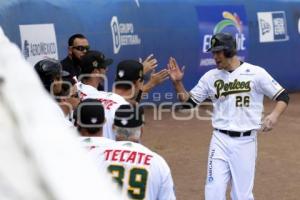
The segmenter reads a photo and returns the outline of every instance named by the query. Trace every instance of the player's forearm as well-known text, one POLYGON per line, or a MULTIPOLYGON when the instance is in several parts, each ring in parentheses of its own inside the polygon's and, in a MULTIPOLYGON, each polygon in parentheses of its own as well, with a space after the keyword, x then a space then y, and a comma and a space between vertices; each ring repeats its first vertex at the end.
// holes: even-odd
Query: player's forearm
POLYGON ((156 85, 149 81, 150 82, 148 82, 145 84, 144 84, 142 89, 143 93, 148 93, 151 89, 155 87, 156 85))
POLYGON ((275 107, 271 113, 271 115, 273 115, 277 118, 279 118, 281 114, 285 111, 287 107, 287 103, 283 101, 277 101, 276 105, 275 106, 275 107))
POLYGON ((173 84, 179 99, 182 102, 184 102, 188 100, 190 96, 189 94, 185 89, 183 83, 180 81, 173 81, 173 84))

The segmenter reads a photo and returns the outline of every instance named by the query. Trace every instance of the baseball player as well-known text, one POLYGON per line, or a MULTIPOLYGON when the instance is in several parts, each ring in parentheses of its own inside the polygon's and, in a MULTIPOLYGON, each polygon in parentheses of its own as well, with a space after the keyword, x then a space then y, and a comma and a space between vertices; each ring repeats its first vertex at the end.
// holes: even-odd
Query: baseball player
POLYGON ((69 75, 69 73, 65 71, 62 70, 62 67, 59 61, 54 59, 48 58, 41 60, 34 65, 35 70, 39 76, 45 88, 51 95, 55 96, 60 94, 62 90, 62 77, 65 77, 69 75))
POLYGON ((100 53, 96 51, 89 51, 82 57, 81 68, 81 74, 80 78, 81 82, 76 83, 77 88, 81 100, 89 98, 99 100, 105 108, 105 113, 106 121, 103 127, 103 136, 110 139, 115 140, 115 135, 112 129, 113 121, 115 114, 116 109, 123 104, 128 104, 128 102, 121 96, 117 94, 109 92, 99 91, 97 89, 98 85, 103 79, 103 75, 101 71, 101 66, 104 61, 100 55, 100 53))
POLYGON ((165 69, 163 69, 157 72, 155 72, 156 67, 158 66, 158 62, 156 58, 155 58, 153 54, 151 54, 143 61, 140 57, 139 61, 143 66, 143 72, 146 79, 150 71, 150 73, 149 80, 144 84, 143 85, 142 89, 140 89, 136 99, 138 103, 141 99, 140 99, 143 93, 147 93, 155 87, 164 81, 168 78, 168 71, 165 69))
POLYGON ((102 137, 102 129, 103 125, 105 122, 105 113, 103 105, 97 100, 95 99, 84 99, 78 106, 76 110, 76 113, 75 118, 78 130, 81 136, 80 140, 83 145, 86 149, 92 149, 97 147, 101 147, 105 145, 112 143, 116 141, 106 138, 102 137))
POLYGON ((236 54, 236 42, 232 35, 227 33, 216 33, 211 40, 211 46, 207 51, 212 52, 217 68, 209 71, 203 75, 196 86, 188 93, 182 84, 183 70, 179 68, 174 58, 170 58, 168 67, 170 76, 176 90, 179 95, 180 101, 189 103, 191 106, 195 106, 208 98, 212 100, 213 108, 212 125, 214 129, 210 145, 208 157, 207 176, 205 188, 205 200, 221 200, 226 199, 225 195, 226 191, 227 183, 231 181, 231 198, 234 200, 250 200, 254 199, 252 191, 254 182, 255 166, 257 151, 256 141, 258 130, 266 131, 270 131, 276 123, 279 117, 287 107, 289 99, 287 92, 262 68, 239 60, 236 54), (263 102, 264 94, 277 102, 271 114, 266 116, 261 125, 261 116, 263 109, 263 102))
POLYGON ((148 200, 172 200, 176 199, 174 191, 174 187, 170 169, 167 163, 161 156, 142 145, 138 143, 140 140, 140 136, 142 131, 143 119, 143 114, 142 109, 130 104, 128 105, 121 105, 116 112, 116 115, 114 121, 114 128, 116 132, 116 143, 103 149, 95 149, 91 150, 91 154, 97 158, 99 167, 106 166, 108 171, 116 181, 119 187, 122 189, 123 199, 148 200))
POLYGON ((71 85, 65 82, 66 87, 62 87, 63 83, 62 78, 67 76, 70 74, 63 70, 61 65, 59 61, 51 58, 48 58, 41 60, 34 65, 34 68, 38 75, 44 87, 56 100, 61 107, 57 109, 64 121, 69 127, 73 127, 73 125, 69 119, 69 115, 72 113, 73 109, 77 106, 79 102, 79 98, 73 98, 72 93, 75 94, 71 85), (72 95, 66 94, 66 88, 69 88, 67 92, 72 95))
POLYGON ((143 94, 147 93, 159 84, 168 78, 168 71, 165 69, 160 70, 159 72, 155 72, 154 69, 157 65, 156 60, 152 56, 152 54, 142 63, 135 60, 123 60, 117 65, 116 78, 114 83, 113 92, 122 96, 129 102, 133 103, 131 104, 139 103, 143 94), (148 72, 152 70, 149 80, 144 84, 144 79, 145 71, 148 72))
POLYGON ((141 96, 137 96, 143 94, 138 92, 142 90, 144 82, 144 77, 143 66, 140 62, 133 60, 122 60, 117 66, 116 74, 116 78, 114 83, 113 92, 122 96, 128 101, 134 103, 139 101, 141 96))

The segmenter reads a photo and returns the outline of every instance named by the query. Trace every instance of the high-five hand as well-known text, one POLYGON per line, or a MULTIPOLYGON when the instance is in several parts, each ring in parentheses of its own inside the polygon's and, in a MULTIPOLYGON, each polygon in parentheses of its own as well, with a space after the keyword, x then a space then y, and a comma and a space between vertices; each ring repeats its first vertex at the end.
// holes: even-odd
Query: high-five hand
POLYGON ((173 82, 180 81, 183 79, 185 66, 184 66, 180 69, 175 59, 176 58, 170 57, 168 65, 168 72, 170 77, 173 82))
POLYGON ((158 62, 156 58, 155 58, 153 54, 150 54, 143 62, 141 58, 140 57, 139 62, 143 64, 143 68, 144 74, 146 74, 150 71, 154 69, 158 66, 158 62))

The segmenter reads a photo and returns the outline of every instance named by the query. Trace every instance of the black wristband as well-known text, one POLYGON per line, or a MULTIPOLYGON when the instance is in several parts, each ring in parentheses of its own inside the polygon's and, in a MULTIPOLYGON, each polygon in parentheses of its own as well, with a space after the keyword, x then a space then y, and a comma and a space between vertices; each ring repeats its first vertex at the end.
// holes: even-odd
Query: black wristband
POLYGON ((181 103, 180 108, 181 109, 192 109, 196 107, 197 105, 197 104, 190 96, 189 99, 186 101, 181 103))

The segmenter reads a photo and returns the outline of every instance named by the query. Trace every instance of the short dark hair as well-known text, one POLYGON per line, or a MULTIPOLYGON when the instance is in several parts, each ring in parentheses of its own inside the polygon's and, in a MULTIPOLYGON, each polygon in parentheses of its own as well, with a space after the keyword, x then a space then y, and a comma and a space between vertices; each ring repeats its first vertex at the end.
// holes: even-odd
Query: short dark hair
POLYGON ((83 129, 84 129, 91 135, 96 135, 96 133, 100 131, 101 129, 102 131, 102 127, 100 128, 85 128, 78 126, 77 129, 79 132, 83 129))
POLYGON ((85 39, 87 38, 82 34, 77 33, 77 34, 72 35, 69 39, 68 42, 68 46, 73 46, 74 41, 76 38, 85 39))
POLYGON ((131 85, 130 83, 117 82, 119 81, 115 82, 114 87, 118 89, 127 90, 128 90, 132 88, 132 84, 134 84, 136 83, 136 81, 139 81, 138 80, 134 81, 133 80, 131 85))

